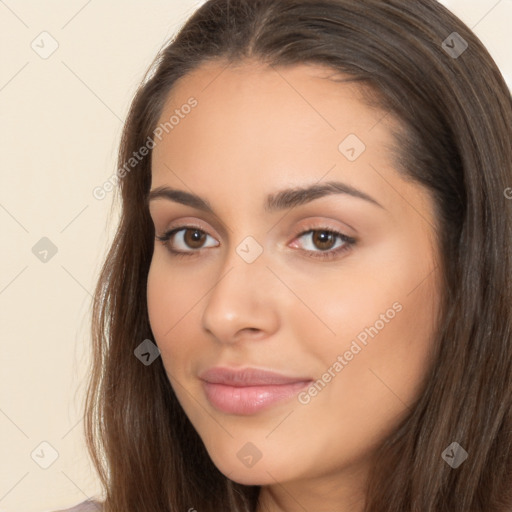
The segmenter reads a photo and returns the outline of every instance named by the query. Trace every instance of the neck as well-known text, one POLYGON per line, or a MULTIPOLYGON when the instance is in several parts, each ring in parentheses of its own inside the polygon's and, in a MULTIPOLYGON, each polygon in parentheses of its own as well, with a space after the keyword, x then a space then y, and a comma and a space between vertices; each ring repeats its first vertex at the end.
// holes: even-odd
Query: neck
POLYGON ((365 481, 362 472, 350 475, 338 473, 309 480, 299 480, 278 483, 261 487, 256 512, 291 512, 301 511, 330 512, 334 510, 341 512, 363 512, 365 501, 363 482, 365 481))

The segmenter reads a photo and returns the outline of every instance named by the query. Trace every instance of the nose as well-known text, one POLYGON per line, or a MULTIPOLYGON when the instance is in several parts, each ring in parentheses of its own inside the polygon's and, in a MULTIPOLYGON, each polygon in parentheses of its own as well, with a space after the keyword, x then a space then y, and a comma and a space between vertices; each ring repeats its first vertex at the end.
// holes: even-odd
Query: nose
POLYGON ((279 328, 279 282, 273 274, 266 266, 264 258, 260 256, 257 260, 251 263, 246 263, 235 253, 226 263, 211 291, 206 297, 202 318, 203 328, 215 337, 217 341, 224 343, 234 343, 246 339, 261 339, 269 336, 279 328))

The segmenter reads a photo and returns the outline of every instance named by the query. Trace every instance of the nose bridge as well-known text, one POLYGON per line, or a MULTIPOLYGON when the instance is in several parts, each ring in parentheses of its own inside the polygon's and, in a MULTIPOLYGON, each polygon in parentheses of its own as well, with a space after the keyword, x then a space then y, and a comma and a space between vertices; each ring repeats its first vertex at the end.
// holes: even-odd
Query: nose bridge
POLYGON ((262 285, 270 273, 266 266, 269 263, 268 258, 268 252, 264 250, 264 233, 259 233, 256 235, 240 235, 238 231, 232 233, 232 237, 235 243, 229 245, 229 250, 225 258, 220 275, 225 276, 222 280, 227 279, 233 281, 229 284, 236 288, 240 286, 252 287, 259 281, 262 285))

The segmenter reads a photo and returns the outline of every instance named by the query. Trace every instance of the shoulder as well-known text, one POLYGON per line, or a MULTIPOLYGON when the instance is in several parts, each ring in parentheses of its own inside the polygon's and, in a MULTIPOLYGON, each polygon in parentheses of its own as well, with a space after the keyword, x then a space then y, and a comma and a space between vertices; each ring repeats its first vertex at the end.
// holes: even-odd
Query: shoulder
POLYGON ((56 512, 103 512, 103 507, 102 503, 94 500, 86 500, 74 506, 74 507, 63 510, 55 511, 56 512))

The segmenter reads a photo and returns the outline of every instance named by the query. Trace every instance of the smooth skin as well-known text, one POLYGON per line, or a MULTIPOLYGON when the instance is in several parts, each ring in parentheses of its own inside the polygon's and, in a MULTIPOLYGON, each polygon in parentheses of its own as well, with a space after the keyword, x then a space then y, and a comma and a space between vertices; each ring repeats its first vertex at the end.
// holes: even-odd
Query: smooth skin
MULTIPOLYGON (((167 375, 182 407, 202 439, 211 458, 222 473, 238 483, 262 486, 258 511, 362 511, 365 485, 373 451, 416 401, 435 352, 433 336, 440 296, 438 254, 433 200, 424 187, 402 178, 393 162, 391 127, 397 126, 391 115, 364 104, 358 85, 331 81, 328 69, 308 64, 276 69, 249 60, 236 67, 222 62, 209 63, 180 79, 169 96, 160 120, 164 122, 192 96, 199 103, 157 142, 152 158, 152 190, 163 186, 194 193, 210 203, 214 214, 161 197, 149 202, 157 237, 176 227, 191 226, 164 243, 156 239, 148 279, 147 294, 150 323, 167 375), (317 381, 331 368, 331 380, 307 402, 294 397, 255 414, 245 416, 220 412, 209 403, 198 375, 211 366, 256 367, 317 381), (267 196, 288 188, 322 184, 333 180, 359 189, 380 204, 344 193, 325 195, 292 208, 267 212, 264 207, 267 196), (376 325, 378 332, 337 372, 333 366, 364 330, 376 325), (252 237, 264 251, 250 264, 235 250, 248 237, 252 237), (339 145, 352 133, 367 147, 354 161, 349 161, 361 151, 340 151, 339 145), (249 468, 236 454, 249 442, 261 459, 249 468), (352 246, 328 231, 336 231, 356 240, 352 246), (321 259, 322 252, 346 248, 329 259, 321 259), (402 308, 390 319, 392 306, 402 308), (169 249, 189 253, 177 257, 169 249)), ((257 245, 240 246, 252 253, 257 245)))

